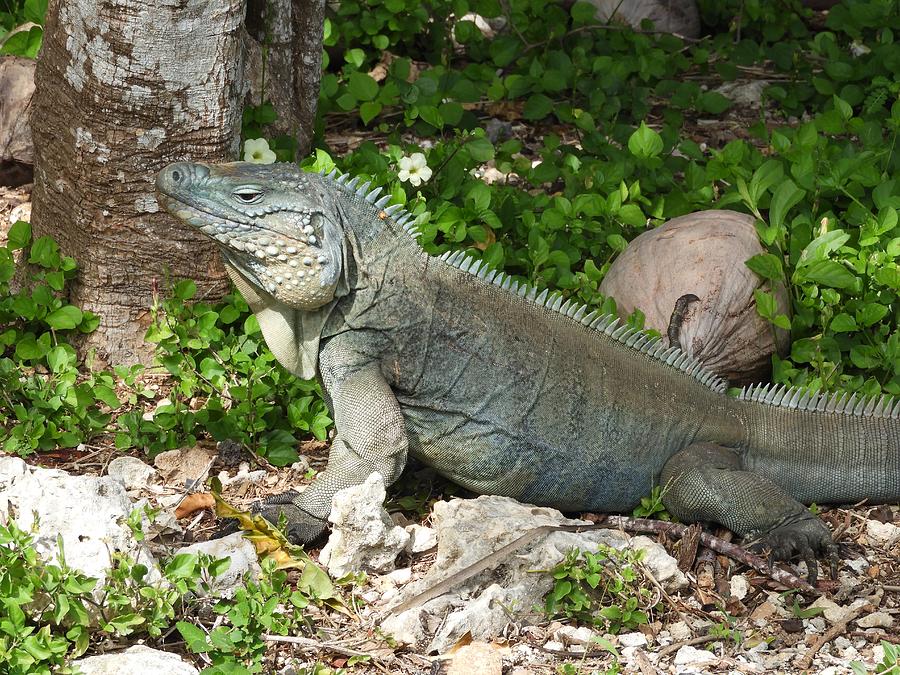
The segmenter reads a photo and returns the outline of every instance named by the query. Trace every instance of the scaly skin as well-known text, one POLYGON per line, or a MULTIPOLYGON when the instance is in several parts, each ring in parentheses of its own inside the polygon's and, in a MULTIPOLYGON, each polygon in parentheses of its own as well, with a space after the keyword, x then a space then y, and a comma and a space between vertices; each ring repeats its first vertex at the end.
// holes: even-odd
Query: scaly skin
MULTIPOLYGON (((212 166, 179 162, 164 169, 156 180, 163 207, 217 240, 234 281, 256 313, 267 342, 280 362, 301 377, 319 376, 337 426, 327 469, 304 491, 269 500, 261 510, 272 521, 283 511, 293 539, 308 542, 323 530, 334 493, 379 471, 390 485, 400 474, 409 453, 471 491, 507 496, 568 511, 628 511, 658 483, 667 487, 663 503, 680 519, 719 522, 740 534, 760 536, 780 559, 801 553, 815 576, 815 555, 836 553, 828 531, 800 502, 900 501, 900 411, 888 401, 867 416, 799 409, 725 396, 724 385, 678 352, 624 336, 573 307, 558 311, 532 293, 515 293, 508 285, 425 254, 403 226, 406 217, 392 218, 366 189, 357 194, 332 176, 307 174, 290 165, 229 164, 212 166)), ((799 407, 836 407, 824 399, 812 399, 799 407)))

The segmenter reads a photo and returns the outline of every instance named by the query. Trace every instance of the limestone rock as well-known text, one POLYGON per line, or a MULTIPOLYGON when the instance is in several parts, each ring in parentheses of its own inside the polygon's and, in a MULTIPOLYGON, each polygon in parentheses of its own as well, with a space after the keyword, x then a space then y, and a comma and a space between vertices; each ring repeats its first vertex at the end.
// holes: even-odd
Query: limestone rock
POLYGON ((407 552, 412 553, 419 553, 427 551, 437 546, 437 533, 431 528, 416 524, 412 524, 405 527, 406 532, 410 535, 409 541, 407 545, 407 552))
POLYGON ((145 487, 148 483, 150 478, 158 473, 154 468, 146 464, 138 458, 126 455, 116 458, 109 462, 107 469, 107 475, 112 478, 118 481, 128 490, 139 490, 145 487))
POLYGON ((699 12, 695 0, 630 0, 626 2, 619 0, 587 0, 596 7, 596 17, 600 22, 612 21, 629 25, 640 30, 643 19, 649 19, 653 22, 655 31, 672 33, 686 37, 695 38, 700 36, 701 28, 699 12))
POLYGON ((210 580, 208 595, 215 597, 232 598, 242 583, 243 574, 249 572, 255 577, 262 573, 255 548, 251 542, 243 537, 242 533, 238 532, 227 536, 193 544, 179 549, 176 554, 186 553, 191 554, 204 553, 215 558, 230 558, 231 562, 228 568, 220 575, 210 580))
POLYGON ((490 644, 483 642, 473 642, 458 649, 454 652, 447 670, 447 675, 502 675, 502 659, 500 653, 490 644))
POLYGON ((0 161, 12 160, 28 164, 33 164, 33 147, 30 126, 31 102, 35 90, 34 79, 35 60, 14 56, 1 56, 0 61, 0 100, 3 104, 0 108, 0 161))
POLYGON ((783 283, 771 287, 745 265, 745 260, 765 251, 758 238, 752 216, 730 211, 710 210, 678 217, 635 238, 614 262, 600 286, 600 292, 615 299, 620 315, 627 316, 637 308, 646 315, 646 327, 656 329, 665 336, 676 301, 683 295, 694 294, 700 301, 689 304, 680 332, 681 348, 703 362, 708 369, 736 383, 756 382, 767 378, 773 353, 785 354, 789 347, 790 335, 757 314, 754 293, 757 288, 774 292, 779 314, 789 314, 789 296, 783 283))
POLYGON ((876 611, 860 617, 856 622, 859 627, 863 629, 877 627, 886 628, 890 628, 893 626, 894 620, 892 616, 886 612, 880 611, 876 611))
POLYGON ((153 649, 142 645, 135 645, 122 652, 88 657, 74 661, 72 665, 77 666, 81 675, 120 675, 124 673, 131 675, 196 675, 199 671, 191 665, 185 662, 176 654, 153 649))
POLYGON ((872 519, 868 519, 866 523, 866 532, 869 539, 873 542, 888 548, 892 546, 900 540, 900 527, 890 523, 885 523, 872 519))
POLYGON ((374 472, 364 483, 341 490, 332 498, 332 509, 329 519, 334 525, 327 543, 320 553, 320 562, 326 566, 333 577, 340 577, 352 572, 360 571, 387 572, 393 569, 397 555, 406 547, 411 536, 402 528, 395 525, 383 507, 386 494, 384 480, 380 473, 374 472))
POLYGON ((702 665, 706 665, 719 660, 717 656, 709 651, 698 649, 689 645, 685 645, 677 651, 674 661, 675 665, 693 666, 702 665))
MULTIPOLYGON (((595 552, 599 543, 618 549, 631 545, 648 551, 644 563, 657 580, 671 591, 687 582, 674 561, 658 544, 643 537, 630 538, 624 533, 610 529, 579 533, 555 532, 540 537, 485 571, 469 579, 449 592, 404 612, 387 616, 381 627, 401 642, 424 648, 426 652, 442 652, 454 644, 468 632, 474 640, 490 640, 499 635, 510 621, 525 623, 542 619, 540 607, 553 582, 548 574, 536 574, 534 570, 550 570, 573 548, 595 552)), ((488 495, 472 499, 458 499, 435 503, 432 518, 438 541, 436 560, 425 576, 406 585, 398 601, 406 600, 432 587, 453 574, 485 558, 531 529, 545 525, 587 524, 583 521, 564 518, 557 510, 524 504, 506 497, 488 495)))
POLYGON ((144 544, 136 541, 126 523, 128 516, 134 507, 121 483, 109 477, 75 476, 60 470, 31 467, 19 458, 0 457, 0 519, 13 518, 22 529, 30 529, 37 518, 38 526, 33 547, 47 561, 56 561, 58 554, 57 537, 61 538, 64 545, 66 564, 98 580, 97 588, 99 592, 112 565, 112 554, 121 553, 148 567, 149 572, 144 582, 151 583, 160 579, 157 563, 144 544))

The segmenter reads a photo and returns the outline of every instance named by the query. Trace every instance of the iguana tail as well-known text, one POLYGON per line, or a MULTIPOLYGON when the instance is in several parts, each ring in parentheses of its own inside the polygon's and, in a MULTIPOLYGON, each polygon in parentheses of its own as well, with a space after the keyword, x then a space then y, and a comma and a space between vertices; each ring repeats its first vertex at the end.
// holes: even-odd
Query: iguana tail
POLYGON ((889 397, 867 398, 849 394, 811 394, 804 390, 767 387, 747 388, 736 403, 749 426, 747 453, 744 459, 745 468, 768 476, 800 501, 806 503, 854 503, 864 500, 874 503, 900 502, 900 400, 889 397))

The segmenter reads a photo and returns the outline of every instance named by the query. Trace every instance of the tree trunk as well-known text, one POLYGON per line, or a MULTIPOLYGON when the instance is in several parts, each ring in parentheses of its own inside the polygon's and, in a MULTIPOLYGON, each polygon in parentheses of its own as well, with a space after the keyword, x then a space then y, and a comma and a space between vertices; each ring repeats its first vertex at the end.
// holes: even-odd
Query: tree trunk
POLYGON ((266 100, 270 101, 279 115, 273 126, 273 134, 283 134, 295 137, 298 143, 298 156, 302 157, 309 152, 314 132, 320 81, 325 0, 250 0, 248 4, 247 29, 250 37, 248 66, 251 94, 251 103, 257 105, 266 100))
POLYGON ((157 2, 149 0, 51 0, 37 72, 32 127, 35 148, 34 233, 56 237, 64 253, 75 257, 81 271, 70 292, 72 303, 101 315, 101 325, 81 347, 95 348, 100 363, 131 363, 147 360, 150 349, 143 341, 154 291, 172 280, 185 277, 196 279, 201 293, 222 293, 229 285, 212 242, 161 213, 155 197, 154 181, 157 170, 175 159, 227 160, 236 158, 244 86, 242 36, 244 0, 157 2))

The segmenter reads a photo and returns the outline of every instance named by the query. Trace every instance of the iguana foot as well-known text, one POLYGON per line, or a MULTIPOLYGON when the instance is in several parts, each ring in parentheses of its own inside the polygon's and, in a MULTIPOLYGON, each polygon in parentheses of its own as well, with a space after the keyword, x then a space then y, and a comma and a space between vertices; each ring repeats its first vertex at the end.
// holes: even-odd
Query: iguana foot
MULTIPOLYGON (((317 538, 325 529, 326 521, 315 517, 297 506, 295 502, 301 494, 295 490, 290 490, 253 503, 250 507, 249 512, 261 515, 272 524, 278 526, 283 513, 285 520, 285 534, 292 543, 300 545, 306 544, 317 538)), ((219 537, 238 531, 239 527, 236 520, 232 520, 219 527, 214 536, 219 537)))
POLYGON ((809 584, 815 585, 818 575, 817 557, 827 558, 831 579, 837 578, 839 560, 838 547, 834 542, 828 528, 822 520, 807 511, 798 518, 784 522, 757 536, 751 548, 755 550, 767 550, 770 570, 777 561, 786 561, 799 556, 807 565, 809 584))

